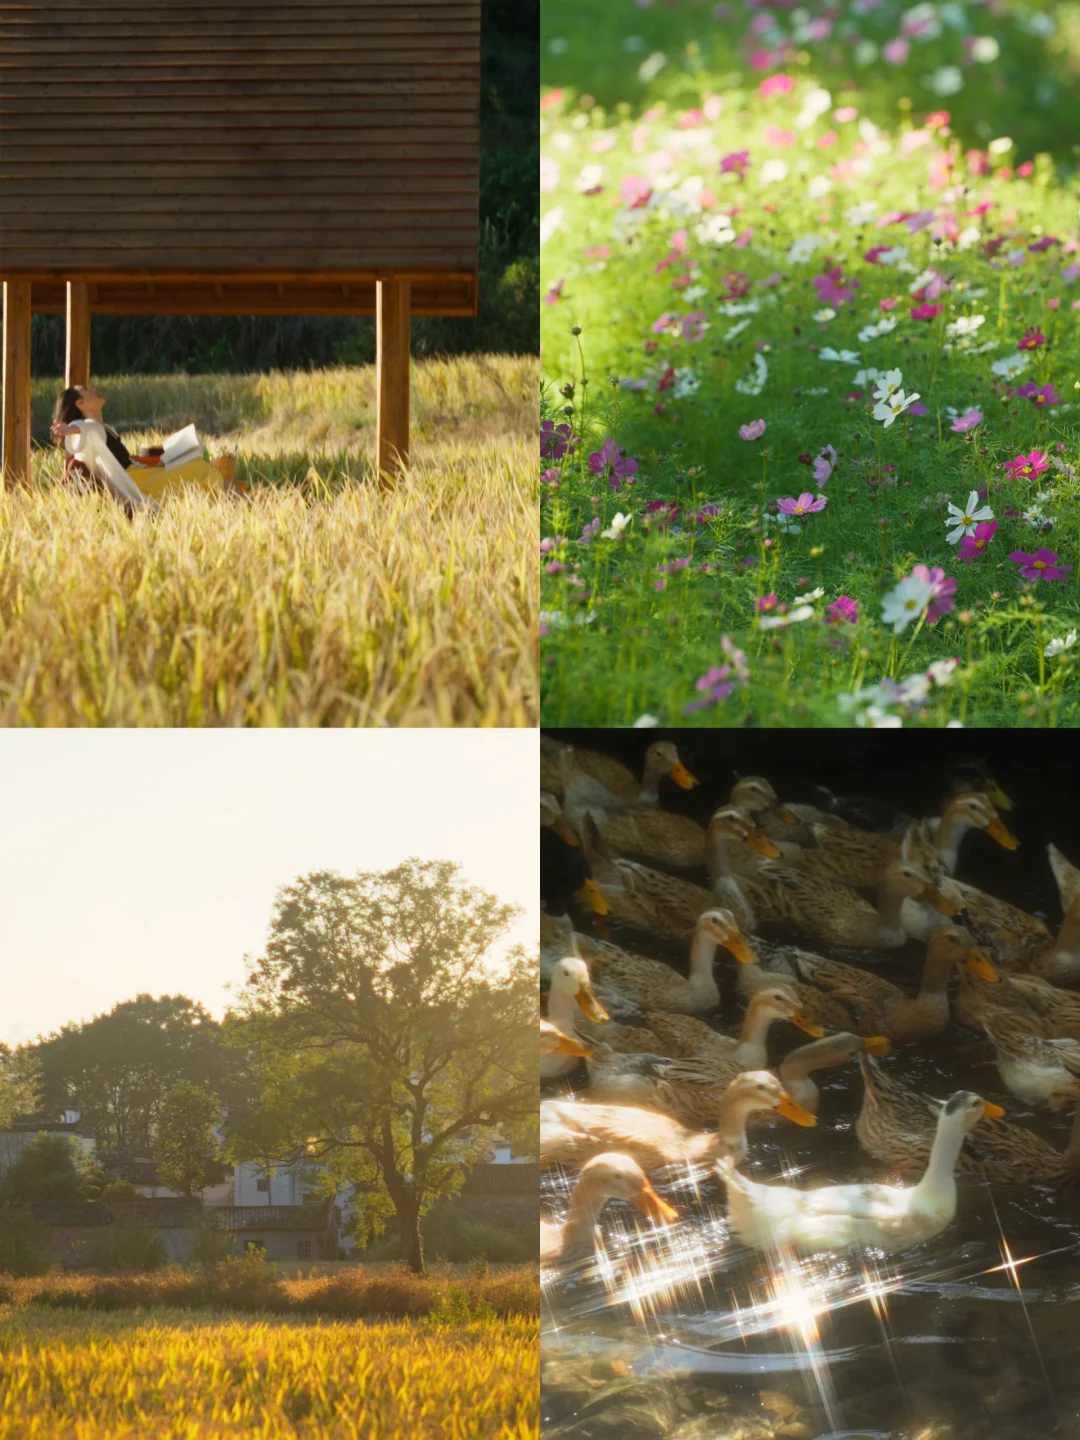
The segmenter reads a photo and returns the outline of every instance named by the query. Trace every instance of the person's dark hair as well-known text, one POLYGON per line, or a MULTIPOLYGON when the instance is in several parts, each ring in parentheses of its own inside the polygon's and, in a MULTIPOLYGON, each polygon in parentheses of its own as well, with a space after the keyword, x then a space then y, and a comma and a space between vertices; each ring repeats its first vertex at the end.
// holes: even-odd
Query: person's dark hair
MULTIPOLYGON (((66 389, 57 400, 53 415, 53 423, 70 424, 85 418, 77 405, 81 387, 73 386, 66 389)), ((64 444, 63 437, 56 442, 62 449, 64 444)))

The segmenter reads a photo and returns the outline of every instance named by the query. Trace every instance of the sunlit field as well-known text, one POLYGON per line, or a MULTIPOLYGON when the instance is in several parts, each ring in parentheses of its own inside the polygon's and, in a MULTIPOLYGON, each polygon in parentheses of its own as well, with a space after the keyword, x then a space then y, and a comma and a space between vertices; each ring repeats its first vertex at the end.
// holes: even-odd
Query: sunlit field
POLYGON ((298 1435, 393 1440, 523 1440, 537 1434, 539 1345, 536 1320, 475 1320, 460 1324, 287 1321, 269 1317, 231 1318, 166 1310, 133 1314, 74 1314, 33 1308, 0 1314, 0 1435, 3 1439, 148 1440, 152 1437, 258 1435, 270 1440, 298 1435))
MULTIPOLYGON (((59 454, 35 449, 33 488, 0 496, 0 725, 528 725, 536 720, 536 602, 535 359, 489 355, 415 364, 412 467, 396 487, 379 487, 372 469, 374 380, 372 368, 258 376, 103 378, 95 382, 108 398, 106 415, 133 449, 193 420, 212 454, 236 452, 238 478, 249 482, 251 504, 183 496, 132 522, 112 503, 58 486, 59 454)), ((35 382, 34 437, 45 438, 59 382, 35 382)))
POLYGON ((1075 199, 1076 90, 1080 59, 1075 7, 868 4, 786 7, 552 0, 545 4, 542 193, 544 394, 541 441, 543 720, 550 724, 1055 726, 1080 724, 1080 254, 1075 199))

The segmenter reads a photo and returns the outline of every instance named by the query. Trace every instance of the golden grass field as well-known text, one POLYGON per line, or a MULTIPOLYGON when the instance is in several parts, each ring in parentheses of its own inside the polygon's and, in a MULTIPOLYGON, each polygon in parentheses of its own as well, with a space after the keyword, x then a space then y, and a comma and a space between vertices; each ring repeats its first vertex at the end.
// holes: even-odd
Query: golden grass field
POLYGON ((452 1328, 416 1322, 299 1322, 268 1318, 238 1319, 178 1311, 72 1314, 34 1307, 0 1312, 0 1440, 207 1440, 249 1434, 265 1440, 301 1436, 370 1440, 530 1440, 538 1434, 539 1386, 538 1320, 476 1320, 452 1328))
MULTIPOLYGON (((0 725, 258 725, 533 725, 538 714, 538 505, 535 456, 538 361, 530 357, 473 356, 414 364, 411 473, 390 489, 375 484, 372 462, 374 379, 372 367, 250 376, 94 378, 107 399, 106 416, 133 449, 193 420, 211 452, 237 452, 238 476, 251 484, 252 504, 185 495, 132 522, 101 496, 78 496, 57 485, 59 452, 35 449, 33 488, 0 496, 0 725)), ((37 381, 33 399, 34 438, 45 441, 59 381, 37 381)))

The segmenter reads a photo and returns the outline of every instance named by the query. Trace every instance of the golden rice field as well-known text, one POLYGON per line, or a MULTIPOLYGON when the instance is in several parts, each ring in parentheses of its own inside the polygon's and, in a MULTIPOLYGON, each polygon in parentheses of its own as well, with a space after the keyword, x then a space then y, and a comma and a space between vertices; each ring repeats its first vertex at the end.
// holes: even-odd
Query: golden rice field
MULTIPOLYGON (((106 415, 133 449, 193 420, 212 453, 234 451, 253 495, 250 505, 188 494, 133 522, 101 497, 74 495, 55 483, 60 461, 55 449, 35 450, 33 488, 0 496, 0 725, 201 726, 532 725, 538 714, 538 510, 535 471, 536 359, 482 355, 414 365, 412 467, 392 489, 375 484, 372 463, 374 380, 372 367, 254 376, 96 378, 107 399, 106 415)), ((33 403, 34 437, 45 441, 58 381, 37 381, 33 403)))
POLYGON ((473 1321, 456 1328, 427 1327, 422 1323, 299 1323, 274 1319, 238 1320, 166 1310, 128 1314, 66 1314, 35 1307, 0 1313, 0 1440, 209 1440, 247 1434, 265 1439, 312 1436, 360 1440, 531 1440, 538 1435, 539 1385, 538 1321, 525 1319, 473 1321))

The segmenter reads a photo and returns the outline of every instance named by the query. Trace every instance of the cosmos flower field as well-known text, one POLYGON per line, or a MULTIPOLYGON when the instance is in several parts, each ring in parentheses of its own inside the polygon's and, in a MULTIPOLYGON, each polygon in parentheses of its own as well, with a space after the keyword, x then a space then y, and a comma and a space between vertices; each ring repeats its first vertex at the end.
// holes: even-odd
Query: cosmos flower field
POLYGON ((1017 5, 845 3, 802 7, 544 0, 546 87, 542 103, 543 399, 540 449, 543 721, 547 724, 833 726, 1051 726, 1080 724, 1080 251, 1075 197, 1080 123, 1080 44, 1059 13, 1017 5))

